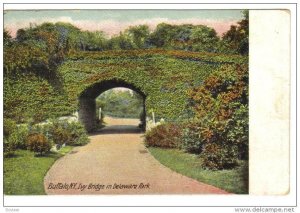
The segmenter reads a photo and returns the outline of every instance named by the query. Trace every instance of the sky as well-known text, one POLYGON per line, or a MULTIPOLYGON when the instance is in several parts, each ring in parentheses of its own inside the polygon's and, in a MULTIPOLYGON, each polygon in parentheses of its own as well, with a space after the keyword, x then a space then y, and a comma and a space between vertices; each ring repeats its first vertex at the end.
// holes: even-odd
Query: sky
POLYGON ((206 25, 215 29, 219 36, 221 35, 229 29, 231 25, 234 25, 243 18, 241 10, 26 10, 6 10, 4 14, 4 26, 14 37, 18 29, 28 27, 32 24, 40 24, 44 22, 68 22, 83 30, 94 31, 99 30, 104 32, 109 37, 116 35, 120 32, 131 26, 145 24, 149 26, 152 31, 158 24, 163 22, 171 24, 183 24, 206 25))

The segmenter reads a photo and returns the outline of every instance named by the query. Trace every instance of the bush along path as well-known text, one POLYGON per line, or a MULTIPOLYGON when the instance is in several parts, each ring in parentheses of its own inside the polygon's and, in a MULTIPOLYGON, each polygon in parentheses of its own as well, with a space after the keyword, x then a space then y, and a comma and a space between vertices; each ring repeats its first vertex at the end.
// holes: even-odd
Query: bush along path
POLYGON ((136 119, 114 119, 110 118, 105 121, 109 124, 95 135, 90 136, 91 142, 83 147, 76 147, 68 154, 56 161, 45 177, 44 182, 45 190, 47 194, 227 194, 228 192, 207 184, 202 183, 174 172, 161 164, 148 152, 143 143, 142 135, 137 127, 139 121, 136 119), (125 123, 130 125, 122 125, 125 123))
POLYGON ((41 124, 26 124, 18 125, 12 120, 8 119, 4 119, 4 184, 4 194, 9 195, 36 195, 45 194, 43 183, 44 177, 51 166, 56 160, 71 151, 73 147, 83 145, 89 142, 89 139, 82 125, 77 122, 70 122, 54 120, 41 124))

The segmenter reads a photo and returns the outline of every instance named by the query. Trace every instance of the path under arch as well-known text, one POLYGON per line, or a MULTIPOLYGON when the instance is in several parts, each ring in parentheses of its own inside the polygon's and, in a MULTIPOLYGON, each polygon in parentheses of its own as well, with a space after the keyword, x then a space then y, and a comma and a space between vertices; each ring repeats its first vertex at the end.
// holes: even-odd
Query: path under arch
POLYGON ((70 153, 56 161, 45 176, 44 183, 46 194, 227 194, 227 192, 213 186, 202 183, 177 173, 159 163, 147 150, 143 144, 142 134, 136 126, 140 122, 136 119, 115 119, 109 118, 105 121, 109 124, 100 131, 95 134, 90 136, 91 142, 84 146, 74 148, 70 153))

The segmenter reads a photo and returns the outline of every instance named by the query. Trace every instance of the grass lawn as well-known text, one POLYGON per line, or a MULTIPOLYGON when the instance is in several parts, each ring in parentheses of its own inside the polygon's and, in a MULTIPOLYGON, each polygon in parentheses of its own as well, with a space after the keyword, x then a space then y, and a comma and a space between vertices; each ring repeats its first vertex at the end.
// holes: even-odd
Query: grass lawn
POLYGON ((4 195, 45 195, 44 186, 44 177, 54 162, 60 157, 71 151, 73 147, 69 146, 64 146, 66 147, 61 148, 58 153, 49 153, 48 155, 40 157, 35 157, 33 152, 26 150, 17 150, 15 156, 7 158, 4 158, 4 195))
POLYGON ((239 161, 239 165, 236 169, 228 170, 212 171, 201 168, 201 160, 195 155, 189 154, 179 150, 175 149, 166 149, 150 147, 148 149, 151 153, 159 162, 173 170, 179 173, 197 180, 217 187, 229 192, 239 194, 248 194, 248 161, 239 161))

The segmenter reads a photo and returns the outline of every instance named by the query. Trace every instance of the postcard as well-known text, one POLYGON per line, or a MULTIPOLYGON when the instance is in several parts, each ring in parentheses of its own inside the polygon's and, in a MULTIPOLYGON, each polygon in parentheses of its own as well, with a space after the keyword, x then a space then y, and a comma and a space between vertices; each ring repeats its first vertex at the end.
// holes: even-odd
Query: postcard
POLYGON ((294 195, 293 184, 289 178, 295 174, 291 169, 293 152, 289 152, 296 144, 291 139, 291 89, 293 70, 291 63, 291 21, 295 13, 289 9, 264 10, 227 8, 159 9, 144 8, 134 9, 103 8, 99 5, 93 9, 69 5, 64 8, 26 7, 9 5, 4 9, 3 38, 3 192, 5 199, 33 195, 41 198, 73 195, 77 197, 96 195, 98 200, 107 195, 124 195, 128 196, 145 195, 159 196, 170 195, 220 196, 224 199, 231 199, 235 196, 269 196, 274 195, 285 197, 294 195))

